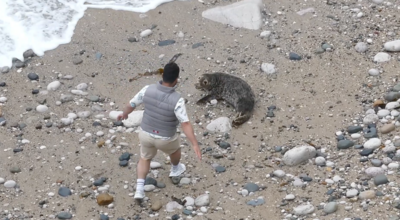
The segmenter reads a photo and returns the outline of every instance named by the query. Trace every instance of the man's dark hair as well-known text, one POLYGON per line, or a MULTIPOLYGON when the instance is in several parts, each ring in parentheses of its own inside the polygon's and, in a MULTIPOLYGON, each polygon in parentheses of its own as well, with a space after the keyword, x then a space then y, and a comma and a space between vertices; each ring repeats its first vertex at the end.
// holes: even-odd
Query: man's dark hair
POLYGON ((163 75, 163 81, 167 83, 173 83, 179 76, 180 69, 178 65, 175 63, 169 63, 165 65, 163 75))

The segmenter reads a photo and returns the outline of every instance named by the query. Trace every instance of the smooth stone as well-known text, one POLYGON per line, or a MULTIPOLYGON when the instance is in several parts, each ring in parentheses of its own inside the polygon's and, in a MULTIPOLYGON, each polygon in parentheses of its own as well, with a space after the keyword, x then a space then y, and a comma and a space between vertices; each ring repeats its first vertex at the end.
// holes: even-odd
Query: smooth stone
POLYGON ((66 187, 60 187, 58 191, 58 194, 63 197, 68 197, 66 196, 72 195, 72 193, 70 189, 66 187))
POLYGON ((192 45, 192 49, 195 49, 199 47, 204 46, 204 43, 200 42, 198 43, 196 43, 192 45))
POLYGON ((36 107, 36 111, 42 113, 46 112, 48 109, 48 107, 44 105, 39 105, 36 107))
POLYGON ((392 110, 400 107, 400 103, 396 101, 394 102, 390 102, 385 105, 385 108, 389 110, 392 110))
POLYGON ((108 178, 102 177, 99 179, 98 179, 95 181, 93 183, 94 186, 102 186, 107 179, 108 178))
POLYGON ((98 204, 102 206, 111 204, 114 200, 114 198, 110 195, 106 193, 102 193, 104 194, 99 194, 96 199, 98 204))
POLYGON ((177 209, 181 209, 184 207, 175 201, 171 201, 167 203, 165 207, 167 207, 164 209, 168 212, 173 212, 177 209))
POLYGON ((156 186, 157 184, 157 180, 155 180, 155 179, 150 177, 146 177, 144 185, 152 185, 156 186))
POLYGON ((215 132, 228 133, 232 128, 230 120, 228 117, 220 117, 216 119, 211 121, 206 127, 207 130, 211 132, 215 132))
POLYGON ((367 149, 372 149, 372 150, 376 149, 380 147, 382 143, 380 139, 378 138, 372 138, 370 139, 363 144, 364 148, 367 149))
POLYGON ((396 101, 399 99, 400 99, 400 93, 398 92, 390 92, 384 95, 385 100, 389 102, 396 101))
POLYGON ((88 118, 91 114, 91 112, 89 111, 82 111, 77 113, 77 117, 82 118, 88 118))
POLYGON ((191 179, 189 178, 184 177, 180 179, 179 185, 189 185, 191 183, 191 179))
POLYGON ((155 200, 157 201, 152 202, 151 209, 153 211, 157 211, 161 209, 162 208, 162 204, 160 200, 155 200))
POLYGON ((368 69, 368 74, 371 76, 378 76, 380 74, 379 71, 380 70, 374 69, 370 69, 369 71, 368 69))
POLYGON ((387 53, 382 52, 378 52, 374 57, 374 62, 376 62, 380 63, 389 61, 391 58, 391 56, 387 53))
POLYGON ((215 166, 215 170, 217 173, 221 173, 226 171, 226 168, 222 166, 217 166, 216 168, 215 166))
POLYGON ((363 123, 367 125, 376 123, 379 119, 378 115, 374 114, 369 114, 365 116, 363 120, 363 123))
POLYGON ((161 182, 157 181, 157 183, 156 187, 159 188, 165 188, 166 186, 166 184, 161 182))
POLYGON ((95 95, 91 95, 86 98, 92 102, 96 102, 100 101, 100 97, 95 95))
POLYGON ((328 214, 330 214, 336 212, 338 208, 338 204, 335 202, 330 202, 324 206, 324 210, 323 211, 328 214))
POLYGON ((400 166, 398 163, 391 163, 391 161, 388 165, 388 168, 391 169, 398 169, 400 166))
POLYGON ((260 37, 263 38, 269 38, 272 33, 271 31, 263 31, 260 33, 260 37))
POLYGON ((10 170, 11 173, 15 174, 16 173, 20 173, 21 171, 22 170, 18 167, 11 167, 10 170))
POLYGON ((137 42, 138 42, 137 38, 135 37, 130 37, 129 36, 128 41, 132 43, 137 42))
POLYGON ((95 56, 97 60, 100 60, 102 58, 103 54, 99 52, 96 52, 95 56))
POLYGON ((87 90, 88 86, 87 83, 81 83, 77 85, 76 88, 78 90, 83 90, 81 91, 86 90, 87 90))
POLYGON ((251 200, 247 202, 247 205, 254 206, 252 207, 263 205, 265 202, 266 201, 262 198, 256 198, 258 199, 251 200))
POLYGON ((247 183, 246 185, 245 183, 244 189, 248 190, 250 192, 255 192, 259 190, 259 186, 257 184, 251 183, 247 183))
POLYGON ((301 56, 293 52, 290 52, 289 55, 289 59, 292 60, 300 60, 303 58, 301 56))
POLYGON ((54 81, 54 82, 49 83, 47 87, 47 90, 52 91, 54 91, 58 89, 61 85, 62 84, 58 81, 54 81))
POLYGON ((184 209, 182 213, 186 215, 191 215, 192 213, 192 211, 190 210, 184 209))
POLYGON ((369 190, 361 192, 360 191, 359 198, 363 200, 369 199, 372 199, 376 197, 376 194, 374 190, 369 190))
POLYGON ((395 125, 392 123, 388 124, 386 124, 381 127, 380 130, 382 134, 386 134, 391 132, 395 130, 395 125))
POLYGON ((6 83, 4 82, 0 82, 0 87, 5 87, 6 85, 6 83))
POLYGON ((283 161, 286 165, 293 166, 297 165, 312 158, 316 156, 316 150, 314 147, 310 146, 297 146, 289 150, 284 154, 283 161))
POLYGON ((199 196, 195 199, 195 204, 197 207, 208 206, 210 203, 210 199, 208 194, 203 194, 199 196))
POLYGON ((0 117, 0 126, 4 126, 6 123, 6 119, 4 117, 0 117))
POLYGON ((363 127, 359 126, 348 126, 347 128, 347 132, 351 134, 359 132, 363 130, 363 127))
POLYGON ((145 30, 140 33, 140 37, 143 37, 141 38, 146 37, 152 34, 152 30, 151 29, 147 29, 145 30))
POLYGON ((68 212, 61 212, 57 214, 57 218, 60 219, 71 219, 72 218, 72 214, 68 212))
POLYGON ((1 73, 8 73, 10 69, 10 68, 6 66, 7 67, 2 67, 1 69, 1 73))
POLYGON ((347 198, 351 198, 357 196, 359 192, 358 191, 357 189, 350 189, 346 191, 346 196, 347 198))
POLYGON ((345 140, 347 139, 343 140, 340 140, 337 144, 337 148, 340 149, 347 149, 353 146, 354 146, 354 142, 349 140, 345 140))
POLYGON ((123 111, 110 111, 109 114, 109 118, 113 120, 117 120, 117 118, 121 113, 122 115, 123 111))
POLYGON ((382 161, 378 159, 372 159, 371 162, 372 165, 378 167, 382 166, 382 161))
POLYGON ((381 174, 379 174, 375 176, 373 180, 375 185, 377 186, 380 185, 385 184, 389 182, 386 176, 387 175, 381 174))
POLYGON ((208 9, 202 12, 202 17, 213 21, 239 28, 244 28, 252 30, 256 30, 260 29, 263 23, 261 11, 262 4, 262 0, 246 0, 238 2, 224 6, 219 6, 214 8, 208 9))
POLYGON ((392 91, 399 92, 400 90, 400 83, 396 84, 394 87, 393 85, 392 91))
POLYGON ((326 164, 326 159, 324 157, 318 156, 320 157, 315 158, 315 164, 318 166, 325 166, 326 164))
POLYGON ((390 41, 385 43, 384 45, 384 49, 387 51, 394 52, 399 52, 400 50, 400 40, 393 40, 395 41, 390 41))
POLYGON ((285 177, 286 173, 282 170, 275 170, 273 173, 274 176, 281 178, 285 177))
POLYGON ((155 161, 151 161, 150 166, 151 169, 155 169, 160 168, 162 167, 161 163, 155 161))
POLYGON ((38 80, 39 78, 39 76, 35 73, 30 73, 26 76, 31 80, 38 80))
POLYGON ((261 66, 261 70, 267 74, 272 74, 276 73, 275 65, 274 64, 266 63, 262 63, 261 66))
POLYGON ((300 205, 296 207, 293 208, 294 214, 297 215, 301 216, 306 215, 313 213, 315 209, 313 205, 309 204, 305 204, 307 205, 300 205))
POLYGON ((371 177, 374 177, 380 174, 384 174, 384 169, 380 167, 370 167, 365 170, 365 174, 366 174, 371 177))
POLYGON ((164 41, 159 41, 158 46, 165 46, 174 44, 176 41, 174 40, 162 40, 164 41))
POLYGON ((366 43, 362 42, 358 42, 355 47, 355 50, 360 53, 362 53, 368 50, 368 45, 366 43))
POLYGON ((285 196, 285 200, 291 201, 295 199, 295 195, 291 194, 289 194, 285 196))
POLYGON ((60 103, 64 103, 68 102, 73 101, 73 97, 70 95, 61 95, 60 101, 62 102, 60 103))
POLYGON ((125 167, 127 166, 129 162, 126 160, 122 160, 124 161, 120 161, 119 164, 120 166, 125 167))
POLYGON ((224 149, 227 149, 231 147, 231 146, 228 142, 222 141, 218 144, 219 146, 220 147, 224 149))
POLYGON ((3 187, 10 188, 14 188, 16 186, 16 182, 12 180, 10 180, 6 181, 3 185, 5 186, 3 187))
POLYGON ((156 189, 157 188, 153 185, 145 185, 144 188, 145 193, 146 192, 150 192, 156 189))
POLYGON ((74 58, 73 58, 72 62, 74 65, 78 65, 84 62, 83 61, 80 57, 76 57, 74 58))

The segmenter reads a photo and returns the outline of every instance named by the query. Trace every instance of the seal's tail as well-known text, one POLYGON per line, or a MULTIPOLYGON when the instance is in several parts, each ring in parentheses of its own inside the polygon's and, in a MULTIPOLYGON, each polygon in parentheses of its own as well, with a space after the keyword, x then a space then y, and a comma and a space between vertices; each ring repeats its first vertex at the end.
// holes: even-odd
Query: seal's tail
POLYGON ((168 63, 169 64, 170 63, 174 63, 182 54, 183 53, 179 53, 175 55, 174 55, 168 63))

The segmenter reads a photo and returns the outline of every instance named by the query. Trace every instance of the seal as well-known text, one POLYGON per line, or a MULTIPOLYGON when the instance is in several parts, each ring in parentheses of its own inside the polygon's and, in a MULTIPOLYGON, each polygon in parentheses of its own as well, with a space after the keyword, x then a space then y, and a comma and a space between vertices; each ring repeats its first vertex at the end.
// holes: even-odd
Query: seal
POLYGON ((203 104, 213 99, 224 100, 228 103, 235 108, 236 112, 238 113, 232 122, 232 126, 236 127, 242 124, 248 120, 252 115, 254 109, 255 103, 255 96, 251 88, 247 82, 240 78, 235 76, 220 72, 211 73, 203 74, 199 79, 198 83, 194 84, 196 89, 206 91, 208 94, 199 100, 198 100, 196 104, 203 104))

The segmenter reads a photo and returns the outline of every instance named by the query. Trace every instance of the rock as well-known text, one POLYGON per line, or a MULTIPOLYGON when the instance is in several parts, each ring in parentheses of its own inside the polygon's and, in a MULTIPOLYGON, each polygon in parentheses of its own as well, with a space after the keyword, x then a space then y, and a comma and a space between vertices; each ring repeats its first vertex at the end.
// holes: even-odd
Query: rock
POLYGON ((367 149, 371 149, 373 150, 379 148, 381 145, 382 144, 380 139, 378 138, 372 138, 370 139, 363 144, 364 148, 367 149))
POLYGON ((390 102, 385 105, 385 108, 389 110, 392 110, 400 107, 400 103, 395 101, 394 102, 390 102))
POLYGON ((286 173, 282 170, 275 170, 273 173, 274 176, 281 178, 285 177, 286 173))
POLYGON ((314 13, 315 11, 315 9, 311 7, 309 8, 308 8, 301 10, 297 12, 296 13, 301 16, 302 16, 307 13, 314 13))
POLYGON ((151 210, 153 211, 157 211, 161 209, 162 208, 162 204, 160 200, 157 200, 153 202, 151 206, 151 210))
POLYGON ((271 34, 271 31, 264 31, 260 33, 260 37, 263 38, 269 38, 271 34))
POLYGON ((386 94, 385 93, 385 97, 384 95, 385 100, 389 102, 396 101, 399 99, 400 99, 400 93, 398 92, 390 92, 386 94))
POLYGON ((378 52, 374 57, 374 62, 379 62, 377 63, 385 62, 389 61, 391 57, 390 56, 388 53, 380 52, 378 52))
POLYGON ((382 165, 382 161, 378 159, 371 159, 371 163, 373 166, 380 167, 382 165))
POLYGON ((390 111, 387 109, 382 109, 378 111, 377 114, 379 118, 383 118, 389 115, 390 115, 390 111))
POLYGON ((374 190, 366 190, 368 191, 364 191, 359 194, 359 198, 363 200, 370 199, 372 199, 376 197, 376 194, 374 190))
POLYGON ((120 161, 119 164, 120 166, 124 167, 128 166, 129 162, 126 160, 122 160, 124 161, 120 161))
POLYGON ((360 53, 363 53, 368 50, 368 47, 366 43, 362 42, 358 42, 355 47, 355 50, 360 53))
POLYGON ((219 145, 218 143, 219 147, 221 147, 223 149, 227 149, 231 147, 231 146, 228 142, 222 141, 220 143, 219 141, 219 145))
POLYGON ((180 179, 179 185, 189 185, 191 183, 191 179, 189 178, 184 177, 180 179))
POLYGON ((254 206, 254 207, 257 206, 261 205, 265 203, 265 200, 261 197, 258 198, 253 200, 249 200, 251 201, 247 202, 247 205, 254 206))
POLYGON ((58 81, 54 81, 50 83, 47 85, 47 90, 52 91, 54 91, 58 89, 61 85, 62 84, 58 81))
POLYGON ((216 165, 215 170, 217 173, 221 173, 226 171, 226 168, 222 166, 217 166, 216 165))
POLYGON ((36 111, 42 113, 46 112, 48 109, 48 107, 44 105, 39 105, 36 107, 36 111))
POLYGON ((138 42, 137 38, 135 37, 130 37, 129 36, 128 41, 132 43, 137 42, 138 42))
POLYGON ((216 119, 211 121, 206 127, 207 130, 213 132, 217 132, 228 133, 232 129, 230 121, 230 119, 226 117, 220 117, 216 119))
POLYGON ((32 80, 36 80, 36 82, 39 78, 39 76, 35 73, 29 73, 28 76, 29 79, 32 80))
POLYGON ((72 218, 72 214, 68 212, 61 212, 57 214, 57 218, 60 219, 71 219, 72 218))
POLYGON ((398 163, 391 163, 391 159, 390 162, 388 164, 388 168, 391 169, 398 169, 400 166, 398 163))
POLYGON ((246 0, 238 2, 228 5, 224 6, 220 6, 206 10, 202 12, 202 17, 217 22, 239 28, 244 28, 252 30, 256 30, 260 29, 263 23, 262 18, 261 10, 262 4, 261 0, 246 0))
POLYGON ((340 149, 347 149, 353 146, 354 146, 354 142, 349 140, 345 140, 347 139, 343 140, 340 140, 337 145, 337 148, 340 149))
POLYGON ((77 113, 77 117, 82 118, 88 118, 91 114, 91 112, 89 111, 82 111, 77 113))
POLYGON ((60 100, 62 104, 63 103, 69 102, 73 100, 73 97, 70 95, 61 95, 61 96, 60 100))
POLYGON ((123 111, 110 111, 109 114, 109 118, 113 120, 117 120, 117 118, 121 113, 122 115, 123 111))
POLYGON ((315 158, 315 164, 318 166, 325 166, 326 164, 326 159, 323 157, 319 157, 315 158))
POLYGON ((295 195, 291 194, 289 194, 285 196, 285 200, 290 201, 294 200, 295 199, 295 195))
POLYGON ((102 186, 107 179, 108 178, 102 177, 93 182, 93 185, 96 186, 102 186))
POLYGON ((325 213, 330 214, 337 211, 338 207, 338 204, 335 202, 330 202, 324 206, 324 211, 325 213))
POLYGON ((195 205, 198 207, 204 206, 208 206, 210 203, 210 199, 208 194, 203 194, 199 196, 195 199, 195 205))
POLYGON ((161 182, 157 181, 157 183, 156 187, 159 188, 165 188, 166 186, 166 184, 161 182))
POLYGON ((102 206, 111 204, 114 200, 112 196, 106 193, 102 194, 99 194, 97 197, 97 203, 102 206))
POLYGON ((347 132, 351 134, 359 132, 363 130, 363 127, 359 126, 350 126, 347 128, 347 132))
POLYGON ((379 167, 370 167, 366 169, 365 172, 368 176, 373 177, 374 177, 380 174, 384 174, 384 169, 383 169, 379 167))
POLYGON ((297 60, 297 61, 302 59, 303 58, 299 55, 293 52, 290 52, 289 55, 289 59, 292 60, 297 60))
POLYGON ((16 182, 12 180, 9 180, 4 183, 4 187, 9 188, 14 188, 16 186, 16 182))
POLYGON ((8 73, 10 69, 9 67, 2 67, 0 71, 2 73, 8 73))
POLYGON ((162 166, 159 162, 153 161, 151 161, 150 166, 151 169, 155 169, 163 167, 162 166))
POLYGON ((346 191, 346 196, 347 198, 351 198, 357 196, 359 192, 358 191, 357 189, 350 189, 346 191))
POLYGON ((140 111, 133 111, 133 112, 129 114, 127 119, 123 120, 122 121, 125 127, 130 127, 128 128, 135 127, 136 127, 140 125, 142 121, 144 111, 142 110, 140 111))
POLYGON ((275 65, 268 63, 262 63, 261 68, 262 71, 268 74, 272 74, 276 73, 275 65))
POLYGON ((380 130, 382 134, 386 134, 391 132, 395 130, 395 125, 392 123, 388 124, 386 124, 381 127, 380 130))
POLYGON ((130 153, 126 152, 122 154, 119 158, 120 161, 129 160, 131 155, 130 153))
POLYGON ((151 29, 147 29, 145 30, 140 33, 140 37, 142 37, 143 38, 148 36, 152 34, 152 30, 151 29))
POLYGON ((36 54, 32 51, 34 50, 28 49, 30 50, 26 50, 23 54, 24 59, 25 59, 36 56, 36 54))
POLYGON ((175 201, 170 201, 172 202, 168 202, 166 205, 166 211, 169 212, 174 212, 176 208, 177 209, 181 209, 184 207, 175 201))
POLYGON ((400 50, 400 40, 394 40, 396 41, 391 41, 387 42, 384 44, 384 48, 386 51, 395 52, 399 52, 400 50))
POLYGON ((259 190, 259 186, 257 184, 251 183, 247 183, 244 187, 244 189, 248 190, 250 192, 255 192, 259 190))
POLYGON ((81 91, 87 90, 88 86, 86 83, 81 83, 77 85, 76 88, 78 90, 83 90, 81 91))
POLYGON ((4 82, 0 82, 0 87, 5 87, 6 85, 6 83, 4 82))
POLYGON ((159 41, 158 46, 165 46, 174 44, 176 41, 174 40, 162 40, 164 41, 159 41))
POLYGON ((80 57, 77 57, 73 58, 72 62, 74 65, 78 65, 82 63, 83 61, 80 57))
POLYGON ((314 147, 310 146, 296 146, 285 153, 283 158, 283 162, 287 165, 292 166, 297 165, 303 162, 316 156, 316 151, 314 147))
POLYGON ((386 176, 386 174, 385 176, 382 172, 382 174, 377 174, 374 178, 373 180, 375 185, 377 186, 380 185, 385 184, 389 182, 386 176))
POLYGON ((11 167, 10 170, 10 172, 14 174, 17 173, 21 172, 21 169, 18 167, 11 167))
POLYGON ((72 193, 70 189, 66 187, 60 187, 58 191, 58 194, 63 197, 68 197, 66 196, 72 195, 72 193))
POLYGON ((379 70, 375 69, 370 69, 369 71, 368 69, 368 74, 371 76, 378 76, 380 74, 379 70))
POLYGON ((296 207, 293 208, 294 214, 297 215, 301 216, 313 213, 315 209, 313 205, 309 204, 305 204, 307 205, 300 205, 296 207))
POLYGON ((369 114, 365 116, 363 120, 363 123, 367 125, 376 123, 379 119, 378 115, 374 114, 369 114))
POLYGON ((144 188, 145 193, 146 192, 150 192, 154 190, 155 190, 156 187, 153 185, 145 185, 144 188))
POLYGON ((92 102, 99 102, 100 101, 100 97, 95 95, 91 95, 86 98, 92 102))

